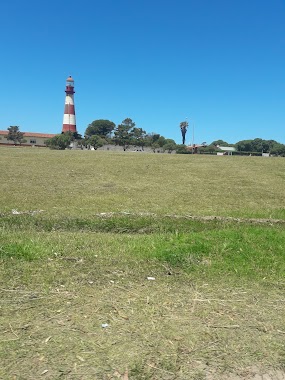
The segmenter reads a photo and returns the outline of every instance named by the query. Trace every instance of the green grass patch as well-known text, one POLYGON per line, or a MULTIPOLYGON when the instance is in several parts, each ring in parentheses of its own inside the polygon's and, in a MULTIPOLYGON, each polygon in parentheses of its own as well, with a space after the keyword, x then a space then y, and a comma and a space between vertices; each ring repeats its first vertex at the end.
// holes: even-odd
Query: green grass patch
POLYGON ((173 266, 178 266, 187 271, 196 272, 213 277, 222 275, 233 274, 242 277, 246 276, 255 279, 264 279, 283 278, 285 271, 285 254, 283 249, 285 242, 285 230, 280 228, 257 227, 231 226, 233 227, 220 228, 198 232, 194 232, 187 234, 175 234, 162 239, 154 251, 153 256, 168 263, 173 266))
POLYGON ((38 258, 43 255, 43 247, 32 242, 28 242, 22 243, 16 242, 12 243, 11 242, 7 243, 1 244, 0 251, 0 258, 6 258, 4 257, 15 259, 34 260, 38 258))
POLYGON ((174 268, 178 268, 184 271, 212 277, 224 275, 228 275, 258 279, 281 279, 285 272, 285 255, 283 247, 285 246, 285 229, 281 226, 262 226, 205 222, 188 221, 188 225, 179 230, 179 225, 166 218, 167 224, 160 227, 157 219, 155 226, 140 222, 134 225, 126 217, 112 220, 97 221, 96 226, 82 223, 77 231, 78 221, 73 224, 69 222, 58 229, 43 225, 41 230, 28 230, 20 232, 8 232, 7 225, 0 235, 0 254, 2 258, 17 258, 27 260, 31 260, 52 255, 52 252, 61 252, 66 256, 75 254, 79 257, 92 256, 97 251, 98 237, 112 256, 116 256, 116 251, 121 252, 123 246, 122 260, 131 260, 135 258, 142 261, 147 260, 158 260, 165 263, 174 268), (61 241, 56 241, 59 236, 67 237, 61 241), (69 240, 69 235, 76 241, 71 244, 69 240), (104 222, 108 222, 107 227, 104 222))

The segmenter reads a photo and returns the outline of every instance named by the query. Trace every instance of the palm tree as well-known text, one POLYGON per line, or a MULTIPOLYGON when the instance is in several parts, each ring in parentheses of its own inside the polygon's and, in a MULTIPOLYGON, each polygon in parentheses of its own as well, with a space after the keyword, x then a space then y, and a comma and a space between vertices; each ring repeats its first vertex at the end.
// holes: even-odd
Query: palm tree
POLYGON ((180 127, 182 136, 182 143, 184 146, 185 142, 185 139, 188 126, 189 125, 187 121, 184 121, 180 123, 180 127))

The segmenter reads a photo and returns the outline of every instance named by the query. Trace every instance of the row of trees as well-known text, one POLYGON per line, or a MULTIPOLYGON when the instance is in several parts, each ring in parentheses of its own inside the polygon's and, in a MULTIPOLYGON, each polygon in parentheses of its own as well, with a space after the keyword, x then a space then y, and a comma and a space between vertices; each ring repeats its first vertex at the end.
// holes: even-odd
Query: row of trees
POLYGON ((153 151, 166 151, 170 152, 176 149, 177 145, 173 139, 168 139, 158 134, 153 133, 149 134, 141 128, 136 127, 135 123, 131 118, 126 118, 117 126, 111 121, 102 119, 93 121, 86 129, 84 137, 68 133, 57 135, 50 139, 46 140, 46 145, 53 149, 64 149, 69 146, 72 141, 76 141, 79 146, 86 147, 92 147, 96 150, 106 144, 110 144, 122 146, 123 150, 126 151, 131 146, 135 146, 143 151, 145 146, 151 147, 153 151))
POLYGON ((260 154, 264 152, 269 153, 275 155, 285 156, 285 145, 278 142, 274 140, 266 140, 259 138, 247 140, 242 140, 234 144, 230 144, 222 140, 218 140, 214 141, 209 145, 207 147, 203 148, 203 152, 208 153, 212 153, 218 150, 218 146, 230 146, 235 148, 237 152, 247 154, 260 154))
MULTIPOLYGON (((86 129, 84 137, 77 133, 65 133, 59 134, 50 139, 46 140, 46 145, 53 149, 66 149, 71 143, 76 141, 79 146, 84 147, 93 147, 95 150, 107 144, 121 145, 124 151, 128 149, 131 145, 143 150, 145 146, 150 147, 154 152, 161 151, 166 151, 170 153, 174 150, 178 153, 193 153, 187 149, 184 144, 177 145, 174 140, 165 138, 159 134, 153 133, 150 134, 141 128, 136 127, 135 123, 131 118, 126 118, 117 126, 111 121, 102 119, 93 121, 86 129)), ((274 155, 285 156, 285 145, 273 140, 264 140, 260 138, 249 140, 242 140, 234 144, 230 144, 222 140, 217 140, 208 145, 203 146, 199 148, 200 153, 215 153, 219 146, 232 146, 241 154, 259 154, 266 152, 274 155)), ((14 142, 14 144, 21 144, 27 142, 24 138, 24 133, 20 131, 19 126, 10 126, 7 130, 7 139, 14 142)), ((185 135, 187 131, 188 122, 181 122, 180 125, 182 136, 182 141, 185 142, 185 135)))
POLYGON ((85 141, 96 149, 100 146, 102 146, 107 143, 122 146, 124 151, 128 149, 131 144, 143 150, 145 146, 150 146, 154 151, 161 149, 171 151, 175 149, 176 145, 175 141, 171 139, 167 139, 159 134, 147 134, 146 131, 141 128, 136 127, 135 123, 131 118, 126 118, 117 126, 112 122, 108 120, 96 120, 89 124, 85 132, 85 141))

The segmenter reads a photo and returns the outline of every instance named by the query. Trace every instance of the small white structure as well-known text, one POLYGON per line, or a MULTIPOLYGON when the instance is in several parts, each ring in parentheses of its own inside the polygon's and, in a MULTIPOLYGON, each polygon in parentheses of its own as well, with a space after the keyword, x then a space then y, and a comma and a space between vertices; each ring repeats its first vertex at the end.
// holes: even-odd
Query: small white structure
POLYGON ((232 155, 233 152, 237 150, 233 147, 231 147, 227 146, 227 147, 218 146, 216 147, 222 151, 220 152, 218 152, 217 155, 232 155))

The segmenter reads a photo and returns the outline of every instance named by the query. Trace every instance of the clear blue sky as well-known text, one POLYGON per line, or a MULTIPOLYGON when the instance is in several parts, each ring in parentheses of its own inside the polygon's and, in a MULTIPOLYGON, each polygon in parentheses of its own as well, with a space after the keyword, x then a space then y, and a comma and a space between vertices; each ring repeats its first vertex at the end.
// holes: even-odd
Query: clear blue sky
POLYGON ((186 137, 187 144, 192 141, 193 123, 195 132, 194 141, 198 143, 222 139, 230 143, 253 138, 273 139, 285 144, 285 0, 51 0, 47 1, 31 0, 8 0, 0 3, 1 72, 0 115, 0 129, 6 129, 11 125, 19 125, 22 131, 61 133, 66 79, 71 74, 75 81, 75 103, 78 132, 83 134, 88 124, 97 119, 108 119, 118 124, 128 116, 147 132, 157 132, 180 143, 179 123, 187 118, 191 124, 186 137))

